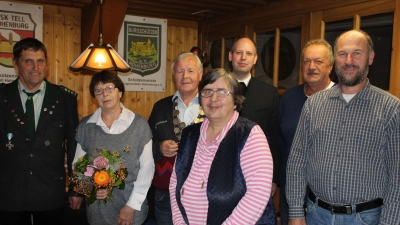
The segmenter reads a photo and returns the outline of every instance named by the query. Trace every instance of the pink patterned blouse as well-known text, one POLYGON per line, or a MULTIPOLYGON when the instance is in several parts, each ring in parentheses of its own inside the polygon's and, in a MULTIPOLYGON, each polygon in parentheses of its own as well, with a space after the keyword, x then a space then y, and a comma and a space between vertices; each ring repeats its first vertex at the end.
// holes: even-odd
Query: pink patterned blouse
MULTIPOLYGON (((223 224, 255 224, 262 214, 267 204, 270 197, 271 187, 273 172, 273 162, 268 143, 262 130, 257 124, 252 130, 241 153, 241 159, 240 163, 247 187, 247 191, 232 213, 223 224)), ((207 220, 208 206, 207 191, 207 181, 212 162, 219 145, 229 130, 234 124, 239 116, 236 111, 229 122, 223 129, 221 133, 210 143, 206 141, 206 131, 210 121, 206 118, 201 126, 200 131, 201 135, 198 142, 191 171, 181 190, 181 202, 186 211, 189 223, 192 224, 206 224, 207 220)), ((177 182, 176 175, 174 170, 171 177, 170 184, 170 190, 173 219, 173 224, 186 224, 182 216, 176 201, 175 190, 177 182)))

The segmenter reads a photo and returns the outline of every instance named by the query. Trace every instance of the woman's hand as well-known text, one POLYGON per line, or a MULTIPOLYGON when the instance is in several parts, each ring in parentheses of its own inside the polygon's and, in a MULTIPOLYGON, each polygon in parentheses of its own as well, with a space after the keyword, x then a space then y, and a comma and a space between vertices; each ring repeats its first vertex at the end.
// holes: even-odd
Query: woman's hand
POLYGON ((118 214, 118 219, 117 224, 120 225, 129 225, 133 224, 134 219, 135 209, 132 208, 127 205, 125 205, 120 211, 119 216, 118 214))
POLYGON ((108 193, 109 192, 105 189, 99 189, 98 191, 97 189, 96 198, 98 200, 103 200, 107 197, 108 193))

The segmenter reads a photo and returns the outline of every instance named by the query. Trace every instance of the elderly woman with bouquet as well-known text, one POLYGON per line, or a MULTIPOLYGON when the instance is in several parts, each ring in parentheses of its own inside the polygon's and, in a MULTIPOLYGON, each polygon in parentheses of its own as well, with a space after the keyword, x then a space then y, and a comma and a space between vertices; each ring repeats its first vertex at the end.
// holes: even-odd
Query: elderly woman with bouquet
MULTIPOLYGON (((151 183, 154 172, 154 163, 152 155, 152 136, 151 131, 145 118, 124 107, 120 100, 124 94, 124 85, 120 78, 110 71, 104 70, 93 75, 89 88, 91 94, 96 100, 99 107, 93 114, 83 118, 77 129, 76 139, 78 144, 74 161, 74 169, 86 172, 74 177, 72 181, 88 178, 92 179, 94 185, 92 197, 100 201, 88 205, 87 214, 89 223, 95 225, 111 225, 120 224, 124 225, 143 224, 146 218, 148 210, 146 195, 151 183), (87 168, 80 168, 81 166, 90 164, 87 168)), ((74 209, 79 209, 83 197, 70 197, 70 206, 74 209)), ((75 191, 79 192, 85 186, 76 182, 75 191)), ((90 193, 86 193, 87 200, 91 198, 90 193)))

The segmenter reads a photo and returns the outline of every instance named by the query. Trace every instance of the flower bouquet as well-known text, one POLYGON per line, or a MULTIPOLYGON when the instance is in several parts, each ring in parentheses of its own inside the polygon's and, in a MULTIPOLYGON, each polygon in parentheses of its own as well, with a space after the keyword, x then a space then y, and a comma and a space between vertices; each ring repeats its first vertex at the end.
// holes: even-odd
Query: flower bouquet
POLYGON ((123 190, 125 187, 125 181, 124 181, 128 174, 128 172, 123 163, 123 160, 116 149, 112 152, 102 149, 94 149, 78 159, 78 161, 73 165, 74 171, 70 178, 69 189, 85 196, 87 204, 90 204, 94 202, 96 198, 96 192, 100 189, 105 189, 108 191, 108 195, 104 201, 105 204, 108 200, 112 200, 112 191, 114 187, 123 190))

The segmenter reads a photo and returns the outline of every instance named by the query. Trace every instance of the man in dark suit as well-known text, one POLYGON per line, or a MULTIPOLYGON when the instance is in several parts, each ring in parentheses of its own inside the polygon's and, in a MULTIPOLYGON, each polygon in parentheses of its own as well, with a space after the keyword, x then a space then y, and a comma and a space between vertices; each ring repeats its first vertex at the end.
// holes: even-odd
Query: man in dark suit
POLYGON ((0 224, 5 225, 11 224, 28 225, 36 224, 45 225, 57 225, 62 224, 63 206, 65 202, 65 171, 64 164, 65 154, 67 154, 68 164, 68 171, 72 172, 71 165, 76 150, 75 131, 78 123, 76 93, 64 87, 52 84, 45 79, 47 67, 47 51, 43 43, 33 38, 27 38, 16 43, 13 49, 14 56, 13 61, 14 68, 18 71, 18 78, 10 84, 1 84, 0 91, 0 157, 1 161, 0 166, 0 224), (32 106, 25 105, 28 100, 33 102, 32 106), (36 94, 30 97, 31 93, 36 94))
POLYGON ((199 104, 198 97, 198 86, 203 74, 203 67, 199 58, 194 54, 189 52, 179 54, 172 64, 172 72, 173 80, 177 90, 174 95, 164 98, 155 103, 148 121, 153 134, 153 155, 155 163, 155 172, 152 184, 155 189, 155 212, 157 223, 165 225, 172 224, 172 216, 169 191, 169 182, 178 149, 178 144, 181 137, 182 130, 185 126, 202 121, 204 114, 199 104))
POLYGON ((247 86, 243 88, 243 94, 246 98, 241 111, 240 115, 249 119, 257 123, 263 130, 267 138, 273 158, 274 166, 274 172, 271 198, 267 207, 273 207, 272 197, 275 193, 279 179, 279 154, 276 136, 277 119, 278 111, 278 105, 279 97, 277 88, 271 85, 252 77, 251 70, 257 59, 257 52, 254 42, 248 38, 239 38, 233 45, 229 54, 229 59, 232 63, 233 73, 241 84, 247 86))

